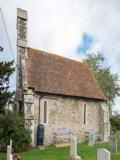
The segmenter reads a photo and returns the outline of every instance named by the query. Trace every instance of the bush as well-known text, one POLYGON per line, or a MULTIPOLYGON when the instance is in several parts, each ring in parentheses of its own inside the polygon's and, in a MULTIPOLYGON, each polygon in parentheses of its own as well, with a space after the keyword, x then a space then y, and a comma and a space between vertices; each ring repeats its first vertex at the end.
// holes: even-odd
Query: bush
POLYGON ((0 118, 0 142, 2 151, 6 151, 7 145, 9 145, 10 141, 10 139, 12 139, 13 145, 13 150, 14 152, 18 152, 26 150, 30 147, 31 139, 31 135, 29 130, 25 128, 25 122, 23 117, 19 116, 12 112, 8 112, 3 115, 5 116, 1 115, 0 118))
POLYGON ((115 131, 120 130, 120 115, 116 115, 112 116, 110 120, 111 124, 111 129, 113 132, 117 132, 115 131))

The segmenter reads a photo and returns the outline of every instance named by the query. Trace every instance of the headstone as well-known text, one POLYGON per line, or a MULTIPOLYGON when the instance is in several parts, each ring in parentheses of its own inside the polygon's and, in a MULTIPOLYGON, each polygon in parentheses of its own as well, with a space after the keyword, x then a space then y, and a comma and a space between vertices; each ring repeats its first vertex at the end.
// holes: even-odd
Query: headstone
POLYGON ((90 130, 89 132, 88 143, 89 146, 93 146, 94 144, 95 139, 95 135, 94 130, 90 130))
POLYGON ((10 160, 11 150, 10 145, 8 145, 7 148, 7 160, 10 160))
POLYGON ((12 140, 10 140, 10 153, 12 153, 12 140))
POLYGON ((10 154, 9 160, 13 160, 13 156, 14 155, 10 154))
POLYGON ((69 141, 71 134, 70 130, 69 130, 66 128, 56 128, 58 129, 54 129, 53 132, 53 139, 54 143, 64 143, 69 142, 69 141))
POLYGON ((76 157, 77 155, 77 141, 76 137, 72 136, 70 139, 70 154, 72 157, 76 157))
POLYGON ((97 151, 97 160, 110 160, 110 152, 107 150, 103 148, 99 149, 97 151))
POLYGON ((117 153, 117 139, 114 137, 109 137, 109 146, 110 152, 115 153, 117 153))
POLYGON ((78 156, 77 155, 77 141, 76 137, 72 136, 70 138, 70 159, 73 160, 80 160, 82 159, 78 156))

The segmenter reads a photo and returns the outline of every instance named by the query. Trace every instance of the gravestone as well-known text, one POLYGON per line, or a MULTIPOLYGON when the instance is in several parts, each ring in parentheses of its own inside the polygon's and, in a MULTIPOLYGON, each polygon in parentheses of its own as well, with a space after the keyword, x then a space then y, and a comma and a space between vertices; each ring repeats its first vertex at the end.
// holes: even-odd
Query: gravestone
POLYGON ((95 134, 94 130, 90 130, 89 133, 88 140, 88 144, 89 146, 93 146, 94 144, 95 138, 95 134))
POLYGON ((70 138, 70 160, 81 160, 81 159, 77 154, 77 141, 76 137, 72 136, 70 138))
POLYGON ((7 148, 7 160, 9 160, 10 159, 11 151, 10 145, 8 145, 7 148))
POLYGON ((12 153, 12 140, 10 140, 10 153, 12 153))
POLYGON ((110 160, 110 152, 107 150, 103 148, 99 149, 97 151, 97 160, 110 160))
POLYGON ((117 153, 117 139, 115 137, 111 137, 110 135, 109 140, 109 148, 110 152, 115 153, 117 153))
POLYGON ((64 128, 56 128, 58 129, 54 129, 53 132, 53 140, 55 144, 58 143, 64 143, 69 142, 69 141, 71 134, 71 133, 68 129, 64 128))

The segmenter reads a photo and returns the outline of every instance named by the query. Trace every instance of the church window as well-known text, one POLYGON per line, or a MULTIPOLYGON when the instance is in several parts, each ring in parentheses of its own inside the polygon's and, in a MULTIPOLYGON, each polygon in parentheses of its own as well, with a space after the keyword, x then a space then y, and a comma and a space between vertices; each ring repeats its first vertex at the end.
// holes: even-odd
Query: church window
POLYGON ((83 111, 84 109, 83 114, 83 118, 84 116, 83 121, 85 122, 83 122, 85 126, 86 122, 86 104, 84 104, 83 108, 84 106, 83 111))
POLYGON ((44 111, 43 119, 43 123, 47 123, 47 101, 44 101, 44 109, 43 113, 44 111))

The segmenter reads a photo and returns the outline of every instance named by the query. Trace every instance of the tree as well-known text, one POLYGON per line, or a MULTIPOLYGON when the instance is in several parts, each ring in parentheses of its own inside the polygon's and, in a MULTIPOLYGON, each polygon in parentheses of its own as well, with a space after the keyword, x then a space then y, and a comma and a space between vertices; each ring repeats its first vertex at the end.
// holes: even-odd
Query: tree
POLYGON ((10 139, 12 139, 13 145, 13 151, 16 152, 24 151, 28 149, 29 149, 31 142, 31 131, 29 129, 25 128, 25 122, 24 117, 17 115, 16 117, 16 113, 12 111, 8 111, 6 112, 5 112, 4 116, 0 116, 0 148, 2 151, 6 151, 6 146, 10 143, 10 139))
POLYGON ((83 60, 85 64, 86 63, 87 63, 94 74, 99 83, 100 86, 103 92, 108 99, 108 104, 110 108, 114 103, 115 98, 120 95, 120 86, 118 82, 119 81, 119 77, 117 73, 115 74, 112 73, 109 66, 108 68, 106 64, 106 63, 105 59, 106 60, 102 54, 99 53, 95 54, 91 54, 87 55, 87 57, 83 60))
POLYGON ((0 45, 0 50, 2 53, 3 49, 0 45))
MULTIPOLYGON (((9 143, 11 138, 13 142, 13 151, 17 151, 17 152, 25 150, 29 148, 30 147, 31 139, 31 132, 29 129, 25 128, 25 121, 24 117, 18 114, 16 117, 15 106, 15 96, 14 92, 10 91, 9 80, 9 79, 11 75, 14 71, 15 69, 13 66, 14 61, 9 61, 7 62, 3 61, 5 62, 0 62, 0 148, 2 151, 6 151, 6 147, 9 143), (6 105, 10 105, 8 104, 12 104, 12 111, 6 110, 5 112, 6 105)), ((1 48, 0 46, 0 52, 4 51, 3 50, 2 46, 1 48)))
MULTIPOLYGON (((12 103, 12 98, 14 94, 14 92, 11 92, 9 89, 9 79, 12 73, 14 72, 15 68, 13 66, 14 61, 9 61, 7 62, 3 61, 5 62, 0 62, 0 114, 3 113, 4 113, 6 105, 6 104, 8 105, 12 103)), ((1 48, 0 46, 0 52, 4 51, 3 50, 2 46, 1 48)))
POLYGON ((112 116, 110 120, 111 124, 111 131, 113 132, 117 132, 115 131, 120 130, 120 115, 118 114, 116 114, 112 116))

